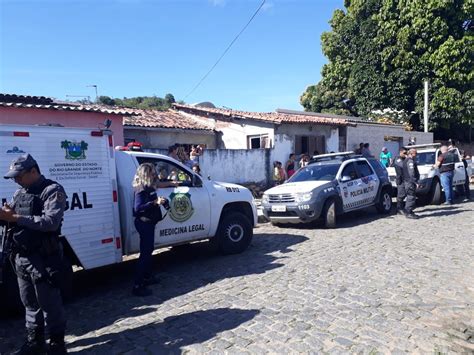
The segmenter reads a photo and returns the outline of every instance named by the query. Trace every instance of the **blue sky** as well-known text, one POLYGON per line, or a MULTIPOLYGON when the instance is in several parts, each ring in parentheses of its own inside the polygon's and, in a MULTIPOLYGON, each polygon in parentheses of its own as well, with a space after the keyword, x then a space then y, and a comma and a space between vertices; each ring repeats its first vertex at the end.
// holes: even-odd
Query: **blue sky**
MULTIPOLYGON (((210 68, 258 7, 263 0, 0 0, 1 23, 0 54, 0 92, 49 96, 65 100, 67 95, 95 95, 93 89, 85 86, 96 83, 100 96, 125 97, 173 94, 177 100, 183 99, 210 68)), ((308 85, 315 83, 320 79, 320 71, 326 60, 321 51, 320 37, 322 32, 329 30, 329 21, 335 8, 343 8, 343 0, 266 0, 264 7, 211 74, 193 94, 186 98, 186 102, 210 101, 219 106, 252 111, 272 111, 277 108, 301 109, 298 98, 308 85)))

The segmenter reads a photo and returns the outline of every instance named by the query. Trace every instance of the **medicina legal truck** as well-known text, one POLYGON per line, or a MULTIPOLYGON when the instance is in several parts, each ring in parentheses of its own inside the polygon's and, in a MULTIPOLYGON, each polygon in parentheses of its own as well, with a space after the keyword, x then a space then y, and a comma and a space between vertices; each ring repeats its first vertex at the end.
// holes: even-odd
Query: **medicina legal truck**
MULTIPOLYGON (((149 162, 155 165, 161 181, 176 181, 177 187, 160 188, 157 195, 169 198, 170 208, 163 220, 158 223, 155 232, 155 248, 183 244, 199 240, 210 239, 223 254, 239 253, 247 248, 253 236, 253 228, 257 222, 257 213, 251 192, 242 186, 203 179, 188 168, 173 159, 163 155, 140 152, 115 150, 112 133, 108 130, 38 126, 0 125, 0 175, 8 171, 11 161, 21 154, 30 153, 37 161, 43 175, 62 184, 67 194, 67 205, 61 231, 61 238, 68 270, 72 276, 72 265, 90 269, 121 262, 124 256, 139 252, 139 237, 134 225, 133 211, 134 193, 131 182, 139 164, 149 162)), ((16 298, 17 286, 8 263, 2 262, 0 296, 6 298, 1 307, 16 298)), ((13 194, 19 187, 13 180, 0 178, 0 199, 2 204, 11 200, 13 194)))

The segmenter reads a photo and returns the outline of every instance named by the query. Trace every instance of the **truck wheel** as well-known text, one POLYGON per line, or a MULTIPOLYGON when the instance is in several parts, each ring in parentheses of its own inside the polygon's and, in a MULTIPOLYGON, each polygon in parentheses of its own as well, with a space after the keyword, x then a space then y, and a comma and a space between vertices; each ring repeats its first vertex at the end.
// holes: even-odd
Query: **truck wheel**
POLYGON ((73 296, 73 270, 72 265, 68 257, 64 255, 62 266, 62 274, 60 288, 61 295, 64 302, 70 301, 73 296))
POLYGON ((222 219, 219 225, 216 236, 217 238, 218 248, 221 253, 226 254, 234 254, 242 252, 249 246, 253 236, 253 229, 251 223, 245 215, 237 212, 233 212, 225 215, 222 219))
POLYGON ((324 226, 326 228, 331 229, 336 227, 336 205, 335 200, 331 199, 326 201, 323 209, 322 214, 324 226))
POLYGON ((435 181, 431 189, 430 194, 430 198, 428 199, 428 203, 433 205, 437 205, 441 204, 442 198, 441 186, 439 181, 435 181))
POLYGON ((386 214, 390 213, 392 206, 392 198, 389 189, 385 188, 384 188, 381 193, 379 200, 376 205, 376 208, 378 212, 382 214, 386 214))
POLYGON ((23 306, 20 298, 18 286, 17 279, 16 275, 9 261, 6 261, 3 271, 3 283, 1 291, 0 299, 2 299, 2 304, 1 311, 9 315, 14 314, 19 314, 23 310, 23 306))

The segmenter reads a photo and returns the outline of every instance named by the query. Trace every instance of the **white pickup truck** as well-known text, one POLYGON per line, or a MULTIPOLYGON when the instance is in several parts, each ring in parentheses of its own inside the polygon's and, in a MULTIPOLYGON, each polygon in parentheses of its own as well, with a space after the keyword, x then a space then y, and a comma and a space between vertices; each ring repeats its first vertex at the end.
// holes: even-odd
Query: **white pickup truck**
MULTIPOLYGON (((416 160, 420 174, 420 179, 416 193, 423 203, 436 205, 441 203, 443 198, 439 169, 433 167, 438 158, 441 153, 440 150, 441 144, 436 143, 424 144, 408 146, 406 148, 413 148, 417 149, 417 153, 416 160)), ((455 164, 453 183, 454 189, 459 188, 462 193, 466 177, 464 165, 458 149, 455 147, 453 151, 456 159, 455 164)), ((396 173, 394 167, 388 167, 387 169, 393 188, 394 194, 396 194, 396 173)), ((468 166, 468 176, 472 176, 471 166, 468 166)))
MULTIPOLYGON (((188 168, 171 158, 157 154, 129 151, 119 151, 114 149, 112 132, 107 130, 37 126, 0 125, 0 172, 2 176, 7 171, 12 160, 21 154, 30 153, 37 161, 43 175, 62 184, 68 196, 67 208, 65 212, 61 239, 66 259, 70 264, 67 268, 72 279, 72 264, 87 269, 123 262, 123 256, 139 252, 139 236, 134 226, 133 209, 134 194, 131 183, 139 163, 150 162, 155 165, 162 181, 172 180, 177 181, 178 187, 160 188, 156 193, 169 199, 170 209, 163 220, 157 224, 155 234, 155 248, 178 245, 209 238, 223 254, 240 253, 248 247, 253 236, 253 228, 257 222, 257 212, 251 191, 239 185, 210 181, 195 174, 188 168)), ((0 297, 7 297, 7 302, 0 303, 3 307, 16 296, 17 289, 16 282, 7 263, 3 263, 4 267, 0 272, 0 297)), ((9 201, 18 187, 13 180, 0 178, 0 199, 2 203, 9 201)))

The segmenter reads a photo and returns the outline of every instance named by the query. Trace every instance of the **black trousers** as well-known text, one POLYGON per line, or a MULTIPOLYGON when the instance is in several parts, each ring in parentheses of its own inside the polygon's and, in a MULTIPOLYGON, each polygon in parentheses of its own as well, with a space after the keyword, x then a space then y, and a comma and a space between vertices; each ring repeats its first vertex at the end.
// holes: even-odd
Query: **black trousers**
POLYGON ((397 210, 404 210, 405 208, 405 201, 404 201, 407 195, 406 194, 405 186, 403 182, 401 184, 397 184, 397 210))
POLYGON ((66 323, 65 314, 59 289, 51 284, 48 280, 46 275, 44 259, 38 254, 35 253, 27 256, 16 255, 14 261, 15 269, 17 276, 18 283, 21 300, 25 308, 25 312, 26 328, 36 332, 44 332, 45 328, 48 329, 50 335, 59 335, 64 334, 66 323))
POLYGON ((416 206, 416 184, 411 182, 404 182, 404 188, 406 193, 406 197, 405 210, 408 214, 412 214, 414 209, 416 206))

